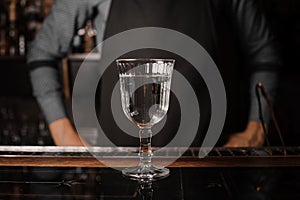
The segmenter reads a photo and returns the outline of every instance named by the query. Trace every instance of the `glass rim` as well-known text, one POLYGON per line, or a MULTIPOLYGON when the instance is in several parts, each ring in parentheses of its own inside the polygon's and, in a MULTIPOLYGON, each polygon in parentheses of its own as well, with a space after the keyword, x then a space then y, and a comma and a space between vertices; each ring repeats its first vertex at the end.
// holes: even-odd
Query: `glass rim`
POLYGON ((125 58, 123 59, 122 57, 121 59, 117 59, 116 61, 117 63, 120 62, 128 62, 143 61, 151 61, 156 62, 160 61, 165 62, 173 62, 174 64, 175 60, 176 59, 166 58, 168 59, 160 58, 125 58))

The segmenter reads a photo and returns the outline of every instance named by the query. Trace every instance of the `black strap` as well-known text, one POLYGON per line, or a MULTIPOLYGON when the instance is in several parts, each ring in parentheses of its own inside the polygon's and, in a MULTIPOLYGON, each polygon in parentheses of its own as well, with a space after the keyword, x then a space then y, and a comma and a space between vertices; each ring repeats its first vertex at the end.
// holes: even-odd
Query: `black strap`
POLYGON ((58 69, 58 63, 57 61, 49 60, 42 60, 38 61, 31 62, 27 65, 29 65, 29 70, 31 71, 41 67, 49 67, 53 68, 58 69))

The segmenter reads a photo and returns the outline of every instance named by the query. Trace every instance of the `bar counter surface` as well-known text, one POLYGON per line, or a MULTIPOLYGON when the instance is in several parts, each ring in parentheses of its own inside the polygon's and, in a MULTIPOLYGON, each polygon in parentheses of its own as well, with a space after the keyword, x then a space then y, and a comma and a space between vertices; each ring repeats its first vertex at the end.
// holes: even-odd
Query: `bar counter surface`
MULTIPOLYGON (((61 147, 16 147, 0 146, 0 199, 72 199, 175 199, 205 199, 221 199, 225 200, 235 199, 240 200, 272 199, 279 200, 300 199, 300 166, 299 147, 289 147, 285 150, 279 147, 255 149, 248 148, 238 149, 214 148, 204 159, 197 156, 206 149, 199 150, 195 148, 189 149, 175 162, 170 167, 170 176, 165 179, 153 182, 140 183, 123 177, 121 172, 116 169, 109 168, 89 154, 85 148, 61 147)), ((98 151, 102 150, 101 159, 108 158, 119 161, 110 163, 118 163, 129 164, 123 161, 136 159, 127 157, 126 151, 135 151, 135 148, 119 148, 114 150, 105 148, 93 148, 98 151)), ((180 148, 174 148, 162 153, 157 157, 171 157, 180 152, 180 148)))

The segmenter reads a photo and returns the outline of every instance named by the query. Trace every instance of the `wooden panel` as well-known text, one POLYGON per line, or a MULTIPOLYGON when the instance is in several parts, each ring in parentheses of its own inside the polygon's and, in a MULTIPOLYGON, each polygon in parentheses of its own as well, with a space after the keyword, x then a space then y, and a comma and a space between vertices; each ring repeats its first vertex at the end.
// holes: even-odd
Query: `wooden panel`
MULTIPOLYGON (((3 147, 1 152, 0 150, 0 166, 32 166, 55 167, 89 167, 106 168, 107 166, 114 167, 126 167, 138 165, 137 164, 139 160, 137 153, 131 155, 130 152, 136 152, 137 148, 118 148, 114 149, 110 148, 104 148, 98 147, 89 149, 99 158, 97 159, 90 154, 85 147, 3 147)), ((179 167, 183 168, 187 167, 191 168, 196 167, 300 167, 300 161, 299 148, 297 147, 287 149, 288 154, 284 155, 284 151, 280 148, 251 149, 229 148, 216 148, 207 156, 203 158, 199 158, 198 155, 199 149, 196 148, 188 149, 184 155, 180 148, 173 148, 167 149, 165 155, 164 153, 154 157, 153 162, 159 166, 163 166, 173 160, 176 160, 169 167, 175 168, 179 167), (177 161, 176 156, 183 154, 177 161), (241 152, 246 154, 242 156, 241 152), (233 152, 240 152, 238 154, 233 152)))

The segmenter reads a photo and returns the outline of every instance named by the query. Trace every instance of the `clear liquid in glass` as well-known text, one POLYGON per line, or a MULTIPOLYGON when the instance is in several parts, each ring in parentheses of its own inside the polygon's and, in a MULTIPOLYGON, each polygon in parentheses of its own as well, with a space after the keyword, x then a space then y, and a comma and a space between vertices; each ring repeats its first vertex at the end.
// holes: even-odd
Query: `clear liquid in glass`
POLYGON ((161 75, 120 75, 121 91, 121 98, 123 110, 126 116, 138 126, 141 127, 150 127, 162 120, 166 114, 168 109, 169 103, 171 76, 161 75))

